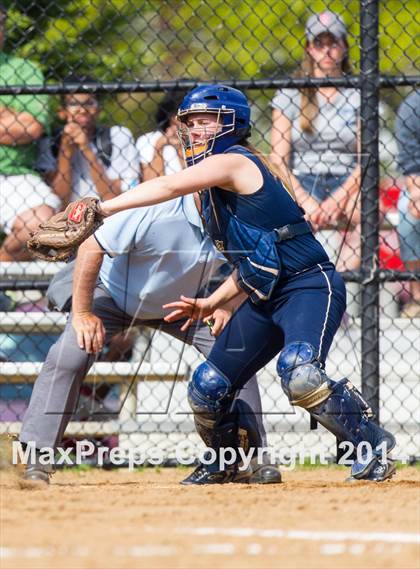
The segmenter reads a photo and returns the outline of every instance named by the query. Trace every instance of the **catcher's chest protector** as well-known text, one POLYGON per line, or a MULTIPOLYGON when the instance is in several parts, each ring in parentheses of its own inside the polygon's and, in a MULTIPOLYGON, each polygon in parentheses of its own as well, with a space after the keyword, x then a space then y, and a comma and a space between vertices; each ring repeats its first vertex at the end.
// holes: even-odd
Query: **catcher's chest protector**
POLYGON ((278 180, 274 178, 255 156, 242 146, 235 146, 228 150, 246 155, 257 165, 263 175, 264 183, 261 189, 251 196, 243 196, 213 187, 202 194, 202 212, 206 227, 215 245, 231 262, 237 268, 239 284, 255 303, 269 299, 281 275, 282 269, 282 261, 278 245, 280 241, 311 232, 310 226, 304 221, 303 213, 278 180), (282 238, 277 230, 285 225, 289 226, 290 232, 282 238), (262 203, 256 204, 256 199, 262 203), (262 204, 259 212, 257 208, 262 204))
POLYGON ((260 228, 242 222, 231 212, 229 207, 222 203, 216 189, 209 189, 203 197, 203 215, 207 229, 217 249, 221 251, 238 270, 239 284, 251 297, 254 302, 269 299, 280 275, 281 262, 276 246, 277 235, 273 231, 269 232, 260 228))

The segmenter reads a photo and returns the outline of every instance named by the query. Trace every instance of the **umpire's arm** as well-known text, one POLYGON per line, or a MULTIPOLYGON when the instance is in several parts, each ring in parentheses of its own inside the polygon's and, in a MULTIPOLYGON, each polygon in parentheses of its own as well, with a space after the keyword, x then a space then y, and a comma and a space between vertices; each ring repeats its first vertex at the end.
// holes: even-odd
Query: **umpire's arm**
POLYGON ((105 329, 101 320, 92 311, 93 295, 104 254, 104 252, 94 237, 92 236, 79 247, 76 262, 73 283, 72 318, 72 324, 76 332, 79 347, 89 353, 94 353, 98 352, 102 349, 105 338, 105 329))

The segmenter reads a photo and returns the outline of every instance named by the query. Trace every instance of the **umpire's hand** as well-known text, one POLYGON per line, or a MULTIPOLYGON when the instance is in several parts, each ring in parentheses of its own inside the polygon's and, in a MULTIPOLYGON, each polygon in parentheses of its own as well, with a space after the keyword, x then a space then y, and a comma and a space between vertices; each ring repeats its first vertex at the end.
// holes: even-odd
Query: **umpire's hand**
POLYGON ((77 335, 77 341, 80 348, 85 350, 88 353, 96 353, 101 351, 104 344, 106 332, 102 320, 94 314, 90 312, 85 312, 81 313, 73 313, 72 318, 72 323, 77 335))

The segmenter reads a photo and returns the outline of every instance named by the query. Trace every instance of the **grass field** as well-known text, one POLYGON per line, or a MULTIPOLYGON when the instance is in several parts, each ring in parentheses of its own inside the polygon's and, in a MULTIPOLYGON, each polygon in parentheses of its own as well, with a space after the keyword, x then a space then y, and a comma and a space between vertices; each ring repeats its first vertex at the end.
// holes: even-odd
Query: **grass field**
POLYGON ((350 484, 344 482, 348 470, 335 466, 310 468, 304 467, 283 473, 284 484, 268 486, 235 485, 184 487, 177 483, 188 473, 186 468, 101 471, 96 469, 60 471, 54 476, 50 487, 40 489, 22 481, 17 470, 1 471, 1 568, 132 568, 136 567, 169 568, 255 567, 306 569, 367 567, 372 568, 419 568, 420 492, 420 468, 402 467, 393 480, 380 484, 363 482, 350 484))

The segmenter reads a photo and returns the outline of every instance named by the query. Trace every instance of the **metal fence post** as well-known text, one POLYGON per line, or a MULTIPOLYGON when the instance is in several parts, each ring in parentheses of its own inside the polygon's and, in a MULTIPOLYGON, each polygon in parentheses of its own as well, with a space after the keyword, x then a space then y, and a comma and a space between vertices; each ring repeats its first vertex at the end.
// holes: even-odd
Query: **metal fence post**
POLYGON ((379 245, 379 158, 378 154, 379 120, 378 108, 379 104, 379 27, 378 0, 361 0, 360 5, 361 67, 361 157, 362 173, 361 206, 362 221, 361 265, 362 272, 365 276, 361 293, 361 347, 362 369, 362 392, 371 405, 379 422, 379 284, 376 273, 379 245))

